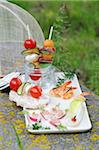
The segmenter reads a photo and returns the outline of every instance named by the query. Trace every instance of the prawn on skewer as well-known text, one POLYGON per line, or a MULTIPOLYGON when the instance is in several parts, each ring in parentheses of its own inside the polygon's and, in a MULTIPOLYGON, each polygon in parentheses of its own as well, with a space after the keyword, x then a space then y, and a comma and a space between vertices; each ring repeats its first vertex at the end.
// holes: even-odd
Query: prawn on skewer
POLYGON ((64 99, 68 99, 72 97, 74 92, 72 92, 78 88, 70 86, 69 85, 73 82, 70 81, 68 81, 64 83, 58 87, 54 88, 50 90, 50 94, 55 96, 60 97, 64 99))

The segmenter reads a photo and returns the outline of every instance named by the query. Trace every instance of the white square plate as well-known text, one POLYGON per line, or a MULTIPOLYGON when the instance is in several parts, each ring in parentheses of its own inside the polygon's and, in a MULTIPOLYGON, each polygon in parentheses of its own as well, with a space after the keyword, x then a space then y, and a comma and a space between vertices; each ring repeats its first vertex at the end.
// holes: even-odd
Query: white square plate
MULTIPOLYGON (((61 129, 56 128, 58 127, 52 126, 51 123, 50 125, 48 121, 44 120, 44 118, 42 118, 41 123, 42 126, 48 127, 51 129, 46 128, 48 129, 42 129, 34 130, 32 127, 32 122, 31 124, 28 118, 28 113, 30 116, 33 112, 37 112, 38 111, 39 114, 39 110, 34 110, 30 110, 23 108, 27 113, 26 115, 25 113, 25 117, 26 127, 29 132, 37 134, 44 133, 67 133, 80 132, 84 132, 90 130, 92 127, 88 113, 87 106, 86 108, 86 104, 84 101, 83 105, 84 109, 84 113, 83 118, 78 126, 72 127, 66 125, 66 128, 61 130, 61 129)), ((58 98, 50 96, 50 101, 49 105, 56 105, 58 104, 62 106, 60 107, 64 109, 62 110, 69 109, 70 103, 72 102, 72 98, 71 100, 65 100, 58 98)), ((72 80, 72 86, 77 87, 77 89, 74 93, 74 97, 82 93, 78 80, 76 74, 72 80)), ((56 78, 61 76, 63 74, 61 73, 57 73, 56 76, 56 78)), ((64 123, 65 125, 65 120, 64 123)))

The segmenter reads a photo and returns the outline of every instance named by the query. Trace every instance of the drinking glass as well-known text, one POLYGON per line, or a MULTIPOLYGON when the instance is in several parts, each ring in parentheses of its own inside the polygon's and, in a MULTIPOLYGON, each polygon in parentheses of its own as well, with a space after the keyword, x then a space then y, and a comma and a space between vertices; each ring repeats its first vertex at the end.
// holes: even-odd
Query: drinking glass
POLYGON ((46 90, 50 89, 55 86, 56 82, 55 75, 55 68, 51 65, 47 66, 49 67, 37 69, 33 68, 34 67, 30 64, 25 63, 24 67, 25 65, 25 77, 26 81, 32 83, 34 85, 38 85, 42 87, 42 89, 44 89, 46 90))

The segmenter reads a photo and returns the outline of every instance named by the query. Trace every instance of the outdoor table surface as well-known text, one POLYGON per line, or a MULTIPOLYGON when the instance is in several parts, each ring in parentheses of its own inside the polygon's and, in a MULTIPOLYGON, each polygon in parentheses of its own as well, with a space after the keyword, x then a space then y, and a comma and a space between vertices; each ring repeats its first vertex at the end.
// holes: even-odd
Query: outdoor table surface
MULTIPOLYGON (((87 101, 86 101, 92 124, 93 128, 89 131, 84 133, 66 134, 67 133, 61 134, 41 134, 35 135, 28 132, 25 127, 24 116, 21 112, 22 110, 22 108, 16 106, 14 102, 10 102, 6 93, 1 93, 0 91, 0 150, 19 150, 20 148, 19 146, 21 141, 22 149, 25 150, 99 150, 99 141, 98 143, 99 137, 99 129, 98 131, 99 119, 98 113, 99 103, 98 104, 99 97, 97 96, 88 96, 87 101), (18 139, 18 137, 20 139, 20 143, 18 139)), ((88 91, 88 89, 82 86, 82 90, 84 91, 88 91)))

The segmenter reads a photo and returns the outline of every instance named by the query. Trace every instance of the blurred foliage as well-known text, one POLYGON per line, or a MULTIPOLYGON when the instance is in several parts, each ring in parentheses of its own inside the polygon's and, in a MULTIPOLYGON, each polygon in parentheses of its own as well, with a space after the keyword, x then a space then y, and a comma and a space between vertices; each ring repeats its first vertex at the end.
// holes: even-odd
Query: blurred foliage
POLYGON ((45 36, 47 39, 48 35, 50 26, 52 25, 56 26, 56 31, 55 30, 54 33, 53 37, 57 50, 55 60, 54 62, 55 66, 56 66, 64 71, 69 69, 75 71, 80 79, 80 82, 88 87, 92 90, 99 94, 99 63, 99 2, 97 1, 64 1, 60 0, 54 1, 49 0, 49 1, 44 0, 38 1, 25 1, 11 0, 9 1, 15 3, 18 5, 24 8, 36 18, 41 26, 45 36), (65 6, 64 8, 62 7, 65 6))

